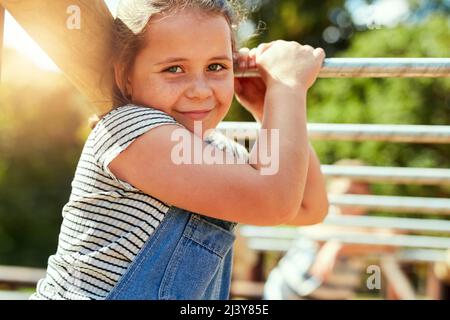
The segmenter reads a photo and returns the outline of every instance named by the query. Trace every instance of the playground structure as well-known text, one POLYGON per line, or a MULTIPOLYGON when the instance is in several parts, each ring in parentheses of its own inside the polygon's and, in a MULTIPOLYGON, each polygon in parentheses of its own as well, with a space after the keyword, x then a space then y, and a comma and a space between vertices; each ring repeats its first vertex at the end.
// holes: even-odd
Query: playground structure
MULTIPOLYGON (((433 263, 445 262, 450 246, 450 221, 446 218, 450 213, 450 199, 439 198, 399 197, 376 195, 335 195, 329 194, 330 204, 359 207, 391 213, 389 217, 328 217, 322 225, 305 228, 289 228, 244 226, 239 230, 248 241, 249 247, 263 255, 267 252, 285 252, 299 234, 320 241, 336 240, 345 243, 394 246, 401 249, 394 255, 378 257, 392 297, 399 299, 418 299, 417 295, 402 269, 403 264, 420 263, 428 265, 429 285, 426 294, 427 298, 440 298, 434 289, 436 280, 432 273, 433 263), (323 228, 330 225, 339 226, 377 227, 404 231, 402 234, 377 235, 344 231, 336 233, 329 233, 323 228), (413 212, 424 215, 439 215, 443 218, 401 218, 394 215, 398 212, 413 212), (435 236, 428 233, 440 233, 435 236)), ((111 106, 112 70, 108 62, 108 51, 110 47, 110 29, 113 18, 103 0, 0 0, 0 50, 2 45, 4 14, 5 8, 44 50, 73 84, 91 103, 94 112, 101 115, 111 106), (72 12, 67 9, 74 6, 80 10, 80 28, 67 28, 67 21, 72 12)), ((365 58, 332 58, 325 61, 319 77, 450 77, 450 58, 365 58)), ((337 124, 307 124, 310 139, 364 141, 368 140, 411 143, 450 144, 450 126, 337 124)), ((434 185, 450 185, 450 169, 373 167, 342 167, 323 165, 322 170, 327 177, 347 177, 358 181, 434 185)), ((12 289, 24 286, 33 286, 43 274, 43 270, 32 270, 24 268, 0 267, 0 284, 6 284, 12 289)), ((250 140, 254 139, 259 126, 257 123, 235 122, 223 122, 218 128, 225 131, 229 129, 246 135, 251 132, 250 140)), ((260 297, 258 283, 233 283, 232 296, 260 297)), ((257 71, 251 70, 238 76, 258 76, 257 71)))

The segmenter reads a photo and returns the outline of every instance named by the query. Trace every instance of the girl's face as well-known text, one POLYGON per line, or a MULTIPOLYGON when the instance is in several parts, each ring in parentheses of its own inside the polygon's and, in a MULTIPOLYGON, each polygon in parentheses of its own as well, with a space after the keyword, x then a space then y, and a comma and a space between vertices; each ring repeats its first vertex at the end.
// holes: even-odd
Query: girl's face
POLYGON ((233 59, 230 27, 225 18, 219 15, 202 15, 194 10, 185 10, 174 15, 153 17, 146 32, 146 46, 138 54, 128 80, 127 87, 134 103, 146 105, 162 110, 169 114, 194 133, 194 121, 201 121, 203 133, 208 129, 213 128, 224 118, 232 102, 234 91, 233 59))

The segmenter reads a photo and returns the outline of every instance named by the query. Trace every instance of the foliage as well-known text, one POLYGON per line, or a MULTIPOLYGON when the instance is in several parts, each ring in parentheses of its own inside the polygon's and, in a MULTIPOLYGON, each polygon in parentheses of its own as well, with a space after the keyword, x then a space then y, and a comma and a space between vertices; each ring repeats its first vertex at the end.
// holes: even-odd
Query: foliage
MULTIPOLYGON (((337 123, 399 124, 448 125, 450 121, 450 78, 426 78, 404 79, 400 78, 380 79, 360 79, 319 79, 311 90, 309 97, 308 122, 337 123)), ((434 14, 420 24, 400 26, 394 29, 385 29, 362 32, 355 36, 350 47, 338 56, 349 57, 450 57, 450 32, 448 28, 448 17, 434 14)), ((359 158, 371 165, 409 167, 436 167, 445 168, 449 167, 450 147, 445 144, 418 144, 371 142, 344 142, 329 141, 313 143, 323 163, 332 163, 341 158, 359 158)), ((400 186, 401 187, 387 187, 378 190, 401 194, 444 196, 449 194, 449 188, 400 186)))
POLYGON ((39 266, 45 266, 47 257, 55 251, 59 227, 62 221, 61 209, 70 195, 70 185, 83 143, 87 112, 85 102, 62 75, 43 72, 21 58, 14 58, 13 53, 6 49, 2 85, 0 89, 0 254, 0 264, 39 266))
MULTIPOLYGON (((88 131, 87 120, 91 111, 83 99, 62 75, 45 72, 5 49, 0 92, 0 264, 45 266, 48 256, 55 252, 63 205, 67 202, 71 189, 70 184, 88 131)), ((356 33, 352 38, 344 39, 332 45, 322 42, 322 32, 328 26, 333 25, 337 15, 343 12, 343 0, 322 1, 320 6, 312 5, 313 1, 293 0, 263 1, 260 10, 253 12, 253 21, 263 20, 267 25, 267 33, 262 33, 258 41, 268 41, 279 38, 323 46, 329 56, 364 57, 450 57, 450 39, 448 15, 429 15, 427 20, 419 24, 404 25, 393 29, 372 30, 356 33)), ((309 93, 308 104, 308 122, 337 123, 375 123, 448 125, 450 121, 450 79, 319 79, 309 93)), ((450 151, 448 145, 402 144, 396 143, 315 141, 314 145, 322 162, 328 164, 342 158, 359 158, 371 165, 411 167, 449 167, 450 151)), ((376 193, 444 197, 449 197, 450 190, 440 187, 400 186, 380 186, 375 187, 376 193)), ((226 120, 252 121, 251 116, 235 102, 226 120)))

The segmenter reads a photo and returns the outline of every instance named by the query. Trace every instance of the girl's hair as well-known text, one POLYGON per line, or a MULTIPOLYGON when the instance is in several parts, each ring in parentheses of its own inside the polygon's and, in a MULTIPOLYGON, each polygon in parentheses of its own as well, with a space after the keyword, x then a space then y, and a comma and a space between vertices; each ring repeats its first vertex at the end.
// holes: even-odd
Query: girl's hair
POLYGON ((90 127, 94 128, 97 123, 105 114, 118 107, 131 103, 131 98, 126 88, 126 81, 131 71, 136 57, 140 50, 145 47, 145 35, 148 24, 152 16, 159 14, 167 15, 176 13, 186 8, 199 9, 201 13, 208 15, 221 15, 225 17, 230 27, 233 54, 236 54, 238 50, 237 37, 237 27, 246 17, 247 12, 239 0, 121 0, 118 7, 116 18, 114 19, 110 62, 111 68, 117 69, 118 78, 114 76, 112 91, 113 97, 112 108, 104 114, 99 116, 96 115, 90 119, 90 127))

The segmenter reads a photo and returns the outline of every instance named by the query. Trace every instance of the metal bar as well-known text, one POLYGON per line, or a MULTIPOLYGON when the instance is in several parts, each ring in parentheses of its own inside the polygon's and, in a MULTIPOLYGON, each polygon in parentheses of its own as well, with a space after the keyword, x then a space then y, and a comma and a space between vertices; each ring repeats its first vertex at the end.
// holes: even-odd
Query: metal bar
POLYGON ((5 17, 5 11, 4 7, 0 5, 0 83, 1 81, 2 62, 3 48, 3 37, 4 33, 5 17))
MULTIPOLYGON (((445 262, 447 257, 446 250, 438 249, 415 249, 402 249, 394 255, 401 261, 406 262, 445 262)), ((293 245, 292 240, 282 239, 253 238, 252 238, 248 238, 246 243, 250 249, 260 251, 270 251, 285 252, 289 250, 293 245)), ((356 238, 353 244, 360 244, 356 238)), ((366 256, 372 258, 373 257, 370 255, 366 256)))
POLYGON ((446 237, 423 236, 413 235, 406 235, 379 233, 374 233, 350 231, 335 231, 328 228, 312 227, 304 227, 300 229, 290 228, 262 227, 248 226, 242 226, 239 231, 241 235, 247 238, 249 245, 252 240, 266 239, 265 246, 274 248, 276 247, 289 249, 298 237, 305 237, 317 241, 329 241, 331 240, 349 244, 385 245, 392 246, 420 248, 442 249, 447 250, 450 246, 450 238, 446 237))
POLYGON ((450 199, 444 198, 418 197, 389 196, 371 195, 352 195, 354 194, 343 195, 329 194, 328 198, 331 205, 364 208, 371 210, 375 210, 397 212, 402 212, 421 213, 434 214, 439 213, 449 215, 450 213, 450 199))
MULTIPOLYGON (((438 249, 418 249, 415 248, 411 249, 403 249, 394 255, 400 260, 407 262, 407 261, 422 262, 439 262, 437 261, 445 262, 447 257, 446 250, 438 249)), ((293 241, 288 239, 279 239, 257 238, 248 238, 246 243, 250 249, 260 251, 268 251, 285 252, 289 250, 293 245, 293 241)), ((360 244, 357 239, 351 244, 360 244)), ((390 244, 389 245, 395 246, 397 245, 390 244)))
MULTIPOLYGON (((307 126, 309 138, 316 140, 332 140, 355 141, 383 141, 409 143, 450 143, 450 126, 432 125, 397 125, 351 124, 309 123, 307 126)), ((226 135, 241 140, 248 139, 255 140, 260 129, 261 125, 255 122, 241 122, 223 121, 218 125, 217 129, 226 135)))
POLYGON ((307 231, 302 229, 301 234, 314 240, 321 241, 327 241, 332 239, 344 243, 354 243, 356 238, 358 238, 358 243, 364 244, 383 245, 392 245, 404 247, 416 247, 438 249, 446 249, 450 248, 450 238, 442 237, 407 235, 370 234, 359 232, 352 232, 342 233, 325 231, 327 232, 316 232, 313 230, 307 231))
POLYGON ((356 181, 379 182, 402 183, 409 184, 446 185, 450 184, 450 169, 420 168, 383 167, 367 166, 349 166, 327 165, 321 165, 321 170, 324 175, 328 177, 342 177, 349 178, 356 181))
POLYGON ((446 250, 428 249, 404 249, 394 255, 401 261, 427 262, 445 262, 447 257, 446 250))
POLYGON ((342 140, 363 141, 367 140, 378 141, 420 143, 450 143, 450 126, 418 125, 394 125, 350 124, 313 124, 308 126, 308 132, 311 138, 318 140, 342 140))
POLYGON ((446 233, 450 233, 450 220, 432 219, 407 218, 389 217, 363 216, 330 215, 328 215, 323 222, 324 225, 327 225, 350 227, 386 228, 409 231, 441 232, 446 233))
POLYGON ((37 283, 41 278, 45 277, 46 269, 24 267, 14 266, 0 266, 0 283, 2 284, 7 283, 17 285, 33 285, 37 283))
MULTIPOLYGON (((344 78, 367 77, 379 78, 394 77, 408 78, 417 77, 450 77, 450 58, 325 58, 321 71, 318 76, 322 78, 344 78)), ((257 69, 248 69, 250 70, 236 72, 235 77, 256 77, 260 76, 257 69)))
POLYGON ((1 290, 0 293, 0 301, 7 300, 29 300, 31 293, 27 292, 13 291, 9 291, 1 290))

